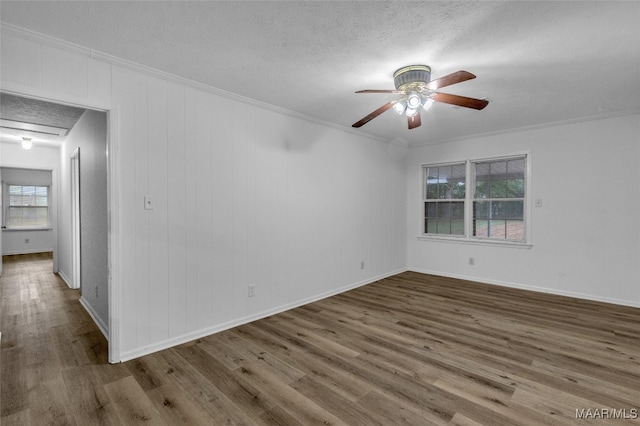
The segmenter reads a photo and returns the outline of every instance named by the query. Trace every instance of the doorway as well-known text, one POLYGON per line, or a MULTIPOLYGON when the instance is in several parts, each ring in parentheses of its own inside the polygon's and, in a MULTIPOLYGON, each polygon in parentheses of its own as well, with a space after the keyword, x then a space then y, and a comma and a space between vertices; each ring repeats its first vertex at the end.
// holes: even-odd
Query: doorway
MULTIPOLYGON (((71 288, 80 290, 80 302, 89 313, 100 330, 109 341, 111 336, 110 280, 109 207, 110 200, 109 169, 111 165, 106 153, 111 152, 109 143, 108 114, 105 110, 98 110, 76 105, 71 105, 15 93, 0 92, 1 103, 0 116, 4 121, 18 119, 5 116, 16 111, 6 105, 28 105, 39 114, 37 118, 76 115, 72 125, 49 123, 49 127, 68 129, 63 135, 52 136, 53 142, 34 137, 33 146, 27 155, 19 146, 19 140, 12 141, 4 136, 13 134, 11 130, 2 129, 2 152, 1 165, 22 166, 28 158, 39 160, 42 152, 56 150, 56 169, 52 187, 58 190, 58 202, 55 208, 57 218, 52 227, 57 230, 55 246, 59 254, 59 275, 71 288), (80 167, 80 150, 82 154, 84 167, 80 167)), ((109 343, 109 358, 111 362, 117 361, 116 352, 109 343)), ((23 111, 19 119, 26 122, 30 119, 23 111)))

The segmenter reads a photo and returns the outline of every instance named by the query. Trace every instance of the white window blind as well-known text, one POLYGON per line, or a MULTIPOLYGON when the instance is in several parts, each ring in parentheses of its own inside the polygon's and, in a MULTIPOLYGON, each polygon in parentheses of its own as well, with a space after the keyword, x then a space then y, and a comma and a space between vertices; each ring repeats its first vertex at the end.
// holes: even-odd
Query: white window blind
POLYGON ((8 184, 8 199, 6 215, 6 226, 10 229, 21 229, 44 228, 49 227, 49 186, 21 185, 16 185, 8 184))

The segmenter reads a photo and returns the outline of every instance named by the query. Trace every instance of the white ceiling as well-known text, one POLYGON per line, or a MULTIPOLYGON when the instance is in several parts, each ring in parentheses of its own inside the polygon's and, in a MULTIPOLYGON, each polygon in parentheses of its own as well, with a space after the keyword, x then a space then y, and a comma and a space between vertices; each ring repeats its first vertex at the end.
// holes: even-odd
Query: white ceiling
POLYGON ((354 94, 359 89, 393 88, 392 73, 403 65, 429 64, 434 79, 461 69, 477 74, 477 79, 447 87, 441 91, 490 100, 489 106, 482 111, 437 104, 423 115, 421 128, 408 131, 406 120, 389 111, 357 130, 388 140, 404 141, 415 145, 441 142, 469 136, 596 117, 640 112, 640 2, 460 2, 310 2, 241 2, 95 1, 69 2, 1 1, 0 21, 25 28, 318 119, 347 127, 391 99, 394 95, 354 94))

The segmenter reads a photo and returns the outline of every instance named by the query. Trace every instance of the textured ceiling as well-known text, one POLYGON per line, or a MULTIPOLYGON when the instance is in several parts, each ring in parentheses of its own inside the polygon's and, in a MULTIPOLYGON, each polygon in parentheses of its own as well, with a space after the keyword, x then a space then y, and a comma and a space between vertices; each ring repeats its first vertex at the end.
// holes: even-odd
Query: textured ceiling
POLYGON ((356 131, 416 145, 434 143, 475 135, 592 117, 622 114, 640 110, 640 2, 364 2, 243 2, 95 1, 69 2, 1 1, 0 16, 2 22, 42 33, 279 107, 347 127, 391 99, 393 95, 355 94, 356 89, 393 88, 392 73, 399 67, 414 63, 431 65, 433 79, 461 69, 477 74, 477 79, 447 87, 444 92, 491 100, 489 106, 481 112, 437 103, 423 118, 421 128, 408 131, 406 120, 389 111, 356 131))
POLYGON ((0 94, 0 119, 10 120, 32 124, 57 127, 70 130, 75 124, 85 110, 80 108, 16 96, 8 94, 0 94))
POLYGON ((29 137, 36 145, 50 145, 59 146, 65 137, 41 132, 48 130, 30 126, 48 126, 58 129, 65 129, 67 134, 86 110, 80 108, 2 93, 0 93, 0 117, 2 121, 0 129, 0 140, 4 142, 20 143, 23 137, 29 137), (15 127, 15 122, 27 124, 26 129, 31 128, 35 131, 29 131, 19 125, 15 127), (9 123, 3 120, 10 120, 9 123))

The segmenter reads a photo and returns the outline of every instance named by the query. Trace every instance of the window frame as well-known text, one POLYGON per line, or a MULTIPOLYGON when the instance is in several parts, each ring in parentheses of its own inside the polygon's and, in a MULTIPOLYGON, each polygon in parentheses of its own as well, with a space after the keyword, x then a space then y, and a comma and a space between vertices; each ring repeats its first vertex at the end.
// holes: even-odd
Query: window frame
POLYGON ((422 234, 436 237, 438 236, 450 238, 464 238, 467 232, 466 215, 467 201, 469 187, 468 182, 468 164, 464 161, 456 161, 450 162, 423 165, 422 167, 421 180, 422 178, 421 189, 422 213, 421 218, 422 222, 421 226, 424 232, 427 217, 425 214, 425 203, 432 203, 436 204, 443 202, 449 202, 462 203, 463 207, 463 234, 428 234, 425 232, 422 234), (437 168, 458 166, 463 164, 465 168, 465 198, 446 198, 442 199, 438 198, 434 199, 429 199, 427 196, 427 188, 425 184, 427 177, 427 170, 430 168, 437 168))
POLYGON ((531 181, 532 159, 529 151, 521 151, 503 155, 498 155, 481 157, 481 156, 459 160, 425 163, 420 164, 420 182, 419 186, 420 196, 419 233, 417 238, 420 240, 472 244, 526 248, 532 247, 531 228, 531 212, 532 204, 531 181), (472 235, 473 218, 473 206, 475 198, 475 192, 476 178, 474 168, 477 163, 511 160, 520 158, 525 159, 523 214, 524 230, 524 240, 499 239, 472 235), (438 167, 462 163, 466 164, 464 211, 464 235, 428 234, 425 230, 426 171, 427 167, 438 167))
POLYGON ((46 230, 52 229, 51 222, 52 185, 48 184, 29 184, 6 182, 2 182, 3 188, 3 194, 2 231, 23 231, 46 230), (10 186, 29 187, 43 187, 47 189, 47 206, 14 206, 10 205, 10 186), (47 215, 47 224, 40 226, 21 226, 9 225, 9 215, 11 207, 18 207, 41 208, 46 209, 47 215))

